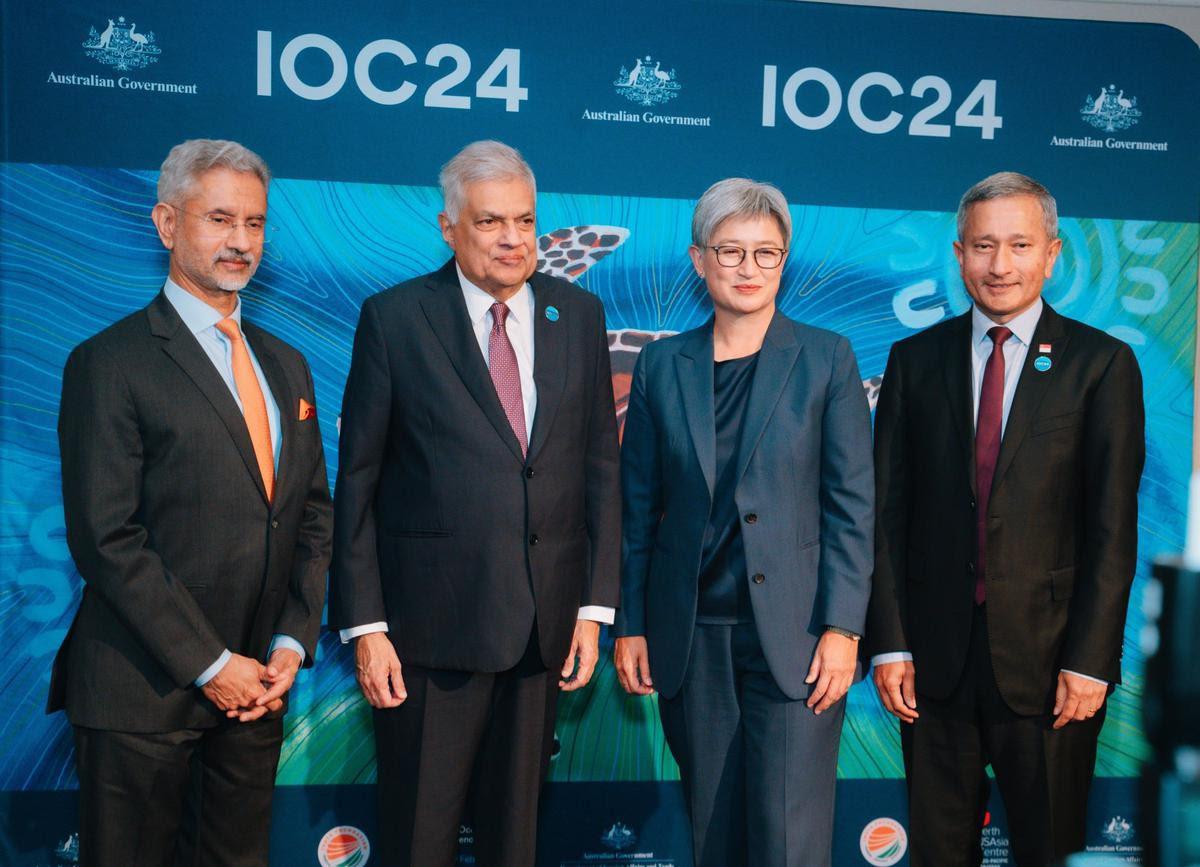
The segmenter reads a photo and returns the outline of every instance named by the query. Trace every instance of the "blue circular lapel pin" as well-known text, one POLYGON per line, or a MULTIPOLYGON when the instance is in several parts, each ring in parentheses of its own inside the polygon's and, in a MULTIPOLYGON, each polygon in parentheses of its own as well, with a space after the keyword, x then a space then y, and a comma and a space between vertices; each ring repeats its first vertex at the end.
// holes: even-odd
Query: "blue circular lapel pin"
POLYGON ((544 314, 546 319, 551 322, 557 322, 560 316, 559 310, 556 307, 551 305, 546 307, 544 314))
POLYGON ((1036 370, 1040 372, 1048 371, 1052 365, 1051 359, 1048 357, 1043 355, 1036 358, 1033 365, 1036 370))

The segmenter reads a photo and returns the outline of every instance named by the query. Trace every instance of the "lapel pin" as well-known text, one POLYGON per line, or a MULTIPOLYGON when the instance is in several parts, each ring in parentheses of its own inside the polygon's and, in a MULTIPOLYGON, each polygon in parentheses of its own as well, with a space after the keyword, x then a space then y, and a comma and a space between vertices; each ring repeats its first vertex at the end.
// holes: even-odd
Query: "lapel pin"
POLYGON ((1042 354, 1047 355, 1051 354, 1052 346, 1050 343, 1040 343, 1038 347, 1038 352, 1042 354))
POLYGON ((546 307, 544 313, 546 319, 551 322, 555 322, 559 320, 560 316, 559 310, 555 306, 551 305, 546 307))
POLYGON ((1035 359, 1033 367, 1040 372, 1046 372, 1051 368, 1052 364, 1051 360, 1048 356, 1040 355, 1035 359))

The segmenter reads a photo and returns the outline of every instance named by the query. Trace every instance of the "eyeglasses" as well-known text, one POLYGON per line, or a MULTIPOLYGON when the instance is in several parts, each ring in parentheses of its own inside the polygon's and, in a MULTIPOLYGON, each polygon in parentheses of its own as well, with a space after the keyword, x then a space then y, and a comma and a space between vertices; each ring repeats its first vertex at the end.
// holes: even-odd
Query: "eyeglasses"
POLYGON ((215 236, 229 236, 244 226, 249 236, 257 238, 270 237, 277 227, 268 225, 265 217, 251 217, 243 221, 238 221, 228 215, 218 213, 200 214, 188 211, 175 205, 170 205, 176 210, 200 220, 206 233, 215 236))
MULTIPOLYGON (((735 267, 743 263, 748 251, 741 247, 730 245, 708 247, 715 252, 718 263, 724 267, 735 267)), ((765 269, 773 269, 779 267, 787 251, 779 248, 764 247, 753 250, 753 258, 758 267, 765 269)))

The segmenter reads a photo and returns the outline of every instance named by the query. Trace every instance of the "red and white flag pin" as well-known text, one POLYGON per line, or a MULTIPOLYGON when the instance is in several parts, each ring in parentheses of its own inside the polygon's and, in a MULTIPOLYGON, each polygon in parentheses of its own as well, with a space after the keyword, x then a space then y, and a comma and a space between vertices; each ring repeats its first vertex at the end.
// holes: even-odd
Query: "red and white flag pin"
POLYGON ((1053 346, 1049 343, 1040 343, 1038 347, 1038 352, 1041 354, 1050 354, 1053 346))

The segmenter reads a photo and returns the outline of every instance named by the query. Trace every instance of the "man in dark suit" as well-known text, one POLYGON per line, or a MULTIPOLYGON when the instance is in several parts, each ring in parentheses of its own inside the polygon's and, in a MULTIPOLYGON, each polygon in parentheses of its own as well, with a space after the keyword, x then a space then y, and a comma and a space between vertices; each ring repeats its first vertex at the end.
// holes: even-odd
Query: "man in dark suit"
POLYGON ((241 318, 239 295, 261 260, 270 172, 259 157, 233 141, 193 140, 174 147, 162 165, 153 220, 171 261, 165 288, 150 304, 78 346, 64 369, 59 425, 67 541, 85 585, 80 609, 54 664, 49 711, 65 708, 74 729, 81 791, 80 858, 84 865, 265 865, 274 781, 282 736, 282 704, 300 665, 311 664, 320 625, 331 540, 332 513, 311 377, 301 353, 241 318))
POLYGON ((520 154, 498 142, 475 142, 453 157, 440 174, 445 206, 438 222, 455 256, 439 270, 371 297, 363 304, 345 393, 336 496, 337 519, 329 622, 354 642, 360 686, 375 711, 382 862, 433 867, 455 863, 459 823, 465 807, 473 814, 478 864, 526 867, 534 862, 538 794, 552 743, 557 690, 586 685, 597 662, 599 621, 611 623, 618 597, 619 515, 617 436, 603 308, 594 296, 536 271, 535 182, 520 154))
POLYGON ((990 762, 1005 803, 1014 860, 1023 867, 1051 863, 1084 845, 1086 808, 1106 696, 1119 681, 1123 631, 1136 560, 1138 487, 1144 460, 1144 415, 1139 367, 1128 345, 1052 310, 1040 297, 1060 249, 1055 201, 1041 184, 1008 171, 989 177, 967 191, 959 207, 956 252, 973 310, 894 345, 876 414, 877 537, 876 570, 867 629, 880 699, 900 720, 910 802, 912 864, 945 867, 981 863, 980 830, 989 791, 984 769, 990 762))

